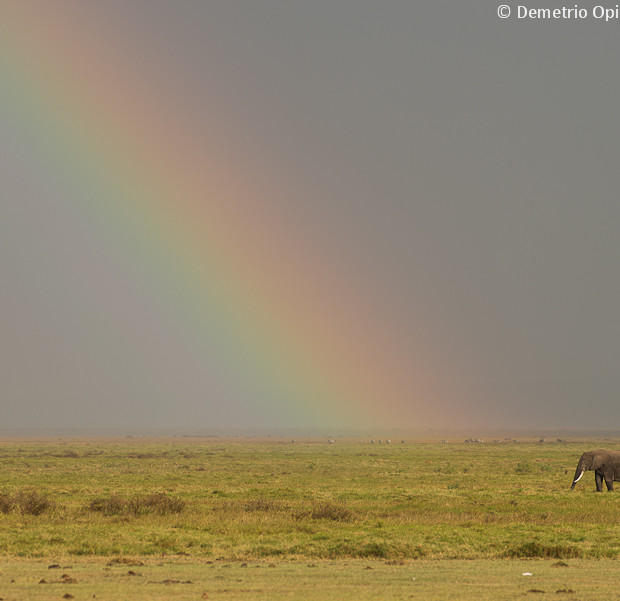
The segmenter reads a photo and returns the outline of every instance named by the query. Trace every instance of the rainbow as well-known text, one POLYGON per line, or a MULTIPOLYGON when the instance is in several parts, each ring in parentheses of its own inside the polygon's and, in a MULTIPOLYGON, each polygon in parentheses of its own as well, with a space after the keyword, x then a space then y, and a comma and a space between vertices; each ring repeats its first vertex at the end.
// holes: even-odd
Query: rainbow
POLYGON ((28 157, 36 167, 51 170, 58 184, 80 192, 81 203, 70 208, 85 215, 91 227, 121 246, 132 267, 155 282, 179 323, 179 331, 212 350, 214 361, 239 395, 252 399, 253 411, 271 415, 287 415, 292 423, 310 425, 330 423, 343 425, 382 424, 417 425, 401 421, 421 408, 420 387, 412 386, 412 373, 428 369, 421 357, 407 370, 379 320, 362 311, 354 284, 330 267, 329 253, 282 218, 277 206, 294 194, 294 184, 269 171, 256 147, 240 152, 236 133, 219 124, 217 108, 206 107, 200 135, 175 106, 174 85, 164 87, 153 66, 131 59, 131 49, 108 45, 87 9, 75 3, 55 3, 51 10, 42 10, 36 3, 6 2, 0 8, 0 70, 2 102, 12 115, 14 139, 29 138, 28 157))

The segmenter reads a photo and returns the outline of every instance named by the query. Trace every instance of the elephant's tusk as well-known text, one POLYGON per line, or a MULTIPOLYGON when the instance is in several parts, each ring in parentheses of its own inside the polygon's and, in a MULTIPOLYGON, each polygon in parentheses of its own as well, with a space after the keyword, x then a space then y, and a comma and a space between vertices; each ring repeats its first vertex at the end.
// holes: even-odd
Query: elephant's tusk
POLYGON ((578 482, 582 477, 584 473, 584 471, 582 471, 578 478, 575 479, 573 483, 574 484, 578 482))

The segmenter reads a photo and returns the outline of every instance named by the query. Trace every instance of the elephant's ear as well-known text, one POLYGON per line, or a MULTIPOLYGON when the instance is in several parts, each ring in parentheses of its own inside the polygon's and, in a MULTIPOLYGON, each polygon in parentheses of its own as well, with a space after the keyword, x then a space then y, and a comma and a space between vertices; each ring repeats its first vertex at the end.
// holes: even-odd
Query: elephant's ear
POLYGON ((592 470, 596 470, 602 467, 604 458, 602 454, 598 453, 598 454, 594 455, 592 465, 590 469, 592 470))

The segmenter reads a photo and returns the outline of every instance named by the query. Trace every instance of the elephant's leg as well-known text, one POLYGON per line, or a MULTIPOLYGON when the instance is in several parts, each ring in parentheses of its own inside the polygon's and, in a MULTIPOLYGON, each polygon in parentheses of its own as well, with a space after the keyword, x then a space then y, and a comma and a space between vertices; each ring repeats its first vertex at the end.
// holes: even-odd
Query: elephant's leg
POLYGON ((610 493, 614 491, 613 482, 613 475, 607 474, 605 474, 605 482, 607 489, 610 493))
POLYGON ((595 479, 597 492, 603 492, 603 478, 601 474, 597 471, 595 473, 595 479))

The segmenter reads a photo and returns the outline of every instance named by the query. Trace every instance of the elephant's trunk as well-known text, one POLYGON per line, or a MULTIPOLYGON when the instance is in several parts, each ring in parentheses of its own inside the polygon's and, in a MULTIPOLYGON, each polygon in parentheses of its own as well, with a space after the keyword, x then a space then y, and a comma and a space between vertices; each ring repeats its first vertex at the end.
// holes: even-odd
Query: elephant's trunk
POLYGON ((575 478, 571 486, 571 490, 574 489, 574 488, 576 484, 582 477, 585 471, 586 470, 581 470, 580 474, 578 469, 575 475, 575 478), (578 477, 577 474, 577 473, 579 473, 578 477))
POLYGON ((576 469, 575 475, 571 486, 571 490, 575 488, 576 483, 581 479, 583 475, 586 470, 586 466, 583 457, 580 460, 576 469))

